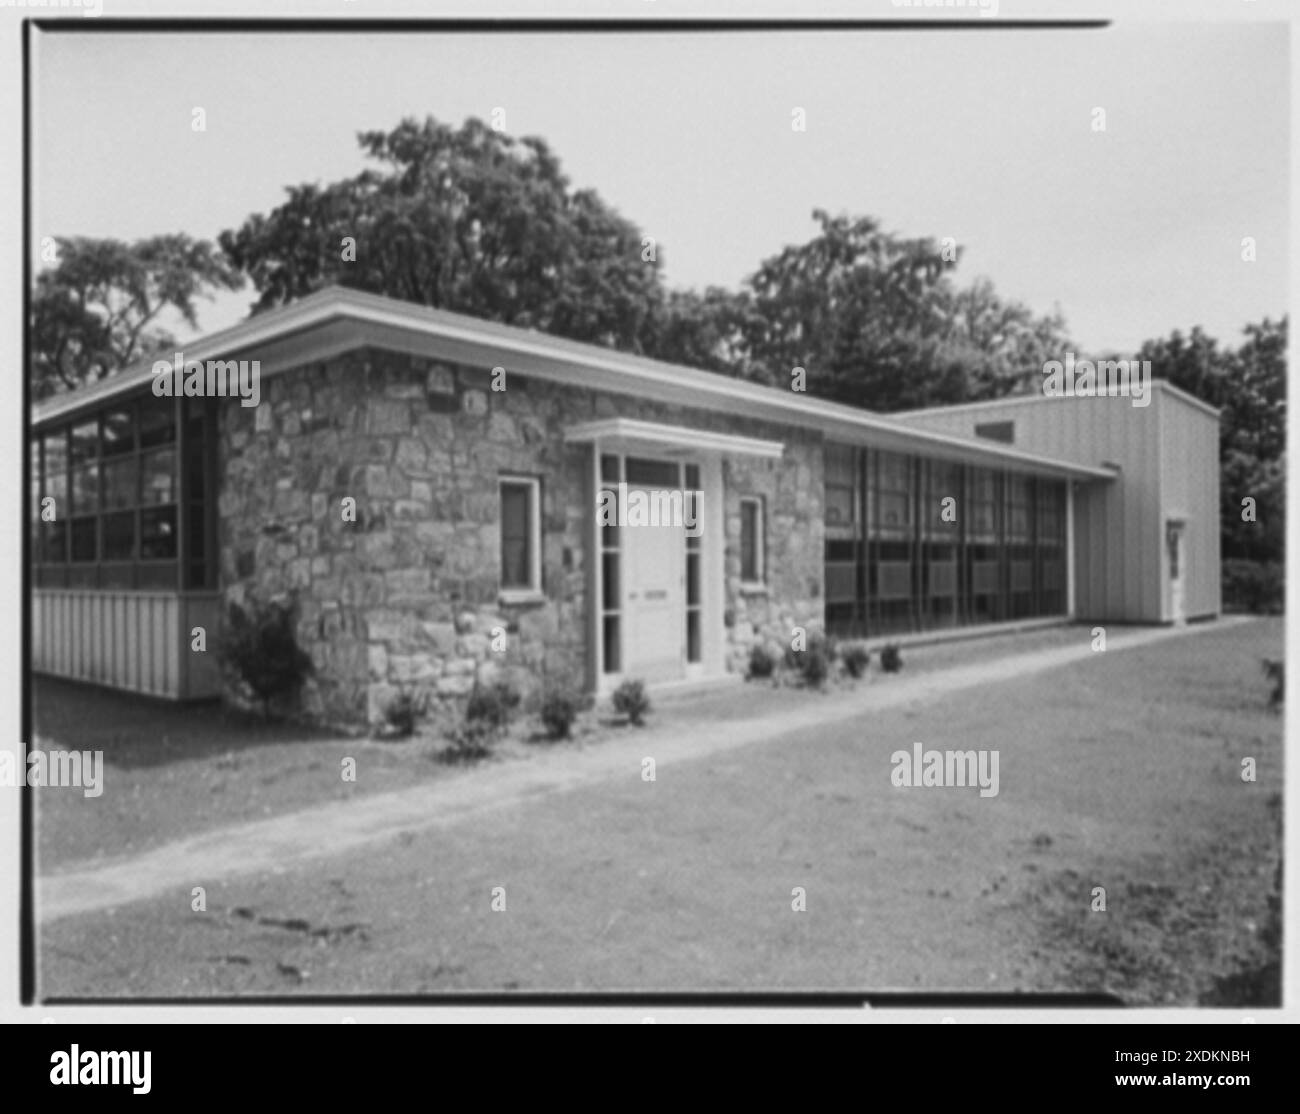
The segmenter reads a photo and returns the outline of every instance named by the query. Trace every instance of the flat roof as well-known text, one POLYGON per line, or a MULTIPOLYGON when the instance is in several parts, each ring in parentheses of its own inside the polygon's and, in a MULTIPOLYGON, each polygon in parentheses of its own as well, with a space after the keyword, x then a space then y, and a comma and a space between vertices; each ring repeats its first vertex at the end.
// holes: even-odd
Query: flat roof
MULTIPOLYGON (((215 333, 179 344, 186 360, 260 358, 262 377, 363 347, 392 350, 453 363, 505 367, 508 372, 819 431, 832 440, 943 459, 1074 478, 1109 480, 1116 472, 1013 449, 997 442, 928 431, 891 416, 713 373, 359 291, 333 286, 215 333)), ((157 353, 108 378, 36 405, 31 415, 35 430, 150 387, 154 363, 175 353, 157 353)))
MULTIPOLYGON (((1044 403, 1065 400, 1076 401, 1078 397, 1094 397, 1090 396, 1049 395, 1030 393, 1006 396, 1002 398, 893 412, 888 416, 904 421, 923 415, 955 413, 987 409, 991 410, 1013 404, 1044 403)), ((1217 419, 1221 413, 1221 409, 1211 405, 1166 380, 1153 378, 1149 383, 1153 390, 1157 389, 1209 414, 1217 419)), ((1113 397, 1100 395, 1095 397, 1113 397)))

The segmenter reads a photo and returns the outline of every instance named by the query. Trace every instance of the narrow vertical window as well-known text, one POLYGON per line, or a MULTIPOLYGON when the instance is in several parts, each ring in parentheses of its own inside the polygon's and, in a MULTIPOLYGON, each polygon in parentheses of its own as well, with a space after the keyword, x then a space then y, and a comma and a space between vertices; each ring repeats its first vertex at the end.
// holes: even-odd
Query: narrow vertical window
POLYGON ((500 481, 501 527, 501 588, 503 592, 536 593, 541 592, 540 560, 539 481, 529 478, 504 478, 500 481))
POLYGON ((741 581, 752 585, 763 583, 765 577, 763 544, 764 538, 763 503, 761 498, 747 497, 741 499, 741 536, 740 540, 741 556, 741 581))
POLYGON ((43 563, 61 565, 68 561, 68 533, 67 522, 69 510, 67 468, 68 464, 68 437, 66 429, 44 435, 43 442, 44 452, 42 497, 52 498, 52 520, 42 519, 42 540, 41 559, 43 563))
POLYGON ((702 606, 700 516, 702 504, 702 497, 699 465, 687 463, 684 467, 684 498, 692 501, 694 528, 686 535, 686 659, 688 663, 695 664, 702 662, 702 606))
POLYGON ((620 578, 621 560, 620 549, 621 537, 617 523, 618 507, 618 485, 621 481, 623 464, 622 457, 616 454, 606 454, 600 458, 600 496, 605 505, 611 507, 611 520, 602 526, 600 532, 602 593, 601 602, 602 631, 601 636, 602 658, 601 669, 604 674, 618 674, 621 669, 621 588, 620 578))
POLYGON ((98 557, 99 467, 98 440, 98 421, 92 420, 73 427, 71 433, 70 501, 71 505, 71 558, 73 562, 94 563, 98 557))

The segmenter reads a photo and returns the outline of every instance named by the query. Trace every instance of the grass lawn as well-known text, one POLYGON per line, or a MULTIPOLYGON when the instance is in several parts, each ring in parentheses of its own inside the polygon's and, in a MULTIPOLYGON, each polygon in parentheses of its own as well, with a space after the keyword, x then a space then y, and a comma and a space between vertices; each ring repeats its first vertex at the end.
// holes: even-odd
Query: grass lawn
POLYGON ((254 819, 353 793, 398 788, 407 783, 409 762, 379 745, 322 731, 267 721, 211 703, 183 705, 47 677, 36 677, 33 698, 36 746, 104 751, 104 792, 92 799, 70 788, 35 793, 38 873, 74 860, 124 855, 205 829, 254 819), (364 779, 364 788, 341 781, 341 759, 364 749, 372 776, 364 779))
MULTIPOLYGON (((654 783, 635 777, 593 785, 274 874, 242 876, 208 888, 207 912, 191 912, 189 891, 57 921, 39 929, 41 996, 442 993, 471 990, 854 988, 1109 991, 1136 1005, 1265 1001, 1269 984, 1269 905, 1280 848, 1281 717, 1269 710, 1260 657, 1281 657, 1282 621, 1266 620, 1089 658, 1076 665, 876 713, 867 720, 793 733, 784 738, 664 768, 654 783), (890 754, 917 741, 938 749, 996 749, 1000 755, 1000 793, 984 799, 973 789, 898 789, 890 783, 890 754), (1241 780, 1244 757, 1257 761, 1257 781, 1241 780), (793 888, 806 892, 806 912, 792 911, 793 888), (506 889, 506 910, 492 910, 495 887, 506 889), (1106 911, 1092 911, 1098 886, 1106 891, 1106 911)), ((789 691, 745 689, 755 699, 792 700, 789 691)), ((631 732, 601 745, 638 748, 631 732)), ((683 728, 707 732, 710 720, 703 715, 683 728)))
MULTIPOLYGON (((445 742, 440 736, 384 743, 270 721, 211 703, 184 705, 47 677, 34 681, 34 722, 40 747, 104 751, 106 792, 94 799, 66 789, 37 795, 38 871, 44 873, 83 860, 128 855, 205 830, 260 819, 326 802, 404 788, 414 783, 460 772, 433 759, 445 742), (353 757, 364 776, 344 782, 341 762, 353 757)), ((789 699, 835 699, 791 689, 774 690, 765 685, 745 685, 685 702, 673 701, 654 716, 655 721, 692 723, 754 715, 788 705, 789 699)), ((980 654, 1009 654, 1086 639, 1086 632, 1077 627, 1037 632, 1024 638, 999 637, 905 652, 908 673, 929 671, 980 654)), ((516 761, 533 753, 523 738, 535 725, 524 724, 493 758, 499 761, 516 761)), ((606 733, 589 720, 577 736, 576 746, 606 733)))

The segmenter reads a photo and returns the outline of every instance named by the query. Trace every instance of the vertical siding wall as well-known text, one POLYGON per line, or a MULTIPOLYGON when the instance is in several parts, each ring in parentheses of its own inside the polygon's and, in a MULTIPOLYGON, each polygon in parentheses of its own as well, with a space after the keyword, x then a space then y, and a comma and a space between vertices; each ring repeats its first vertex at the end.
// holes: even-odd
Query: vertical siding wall
MULTIPOLYGON (((1075 490, 1076 614, 1079 618, 1155 622, 1165 619, 1163 580, 1164 527, 1161 500, 1160 412, 1166 393, 1156 389, 1147 407, 1133 407, 1131 399, 1119 397, 1036 398, 941 412, 908 414, 905 420, 921 428, 972 437, 975 425, 1003 421, 1014 422, 1014 448, 1094 466, 1112 461, 1123 469, 1117 480, 1079 483, 1075 490)), ((1217 530, 1217 496, 1212 513, 1217 530)))
MULTIPOLYGON (((1221 614, 1219 417, 1172 392, 1162 391, 1160 405, 1162 478, 1162 500, 1167 513, 1180 512, 1188 515, 1184 536, 1185 587, 1184 592, 1185 613, 1189 619, 1221 614)), ((1167 565, 1163 569, 1167 579, 1167 565)))
POLYGON ((216 663, 211 658, 215 647, 218 598, 215 594, 190 597, 174 593, 118 592, 93 589, 34 589, 32 667, 34 671, 155 696, 180 699, 205 697, 219 693, 216 663), (209 653, 191 653, 190 632, 195 625, 204 625, 209 634, 209 653))

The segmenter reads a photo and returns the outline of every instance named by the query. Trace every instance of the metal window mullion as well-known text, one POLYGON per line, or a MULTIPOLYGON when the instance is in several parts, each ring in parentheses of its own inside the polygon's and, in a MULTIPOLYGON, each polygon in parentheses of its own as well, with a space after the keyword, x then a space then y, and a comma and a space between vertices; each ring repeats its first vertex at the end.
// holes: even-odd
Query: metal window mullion
POLYGON ((133 452, 134 470, 133 521, 132 571, 130 580, 133 588, 140 589, 142 552, 143 516, 143 478, 144 460, 142 442, 142 408, 138 402, 131 407, 132 419, 133 452))
POLYGON ((923 587, 922 564, 923 560, 920 525, 921 516, 920 509, 927 469, 923 460, 917 456, 910 459, 909 470, 912 489, 909 500, 912 510, 911 547, 913 568, 911 580, 911 601, 912 627, 913 631, 921 629, 922 593, 923 587))
POLYGON ((178 594, 184 591, 186 585, 188 545, 188 508, 186 480, 188 471, 187 456, 188 435, 185 418, 184 399, 178 394, 174 400, 175 456, 172 478, 175 485, 174 498, 176 509, 176 587, 178 594))
POLYGON ((969 501, 966 496, 968 475, 968 465, 958 464, 957 483, 959 498, 956 567, 956 590, 957 596, 954 602, 954 608, 956 625, 960 626, 967 622, 966 608, 968 595, 965 579, 968 564, 966 523, 969 513, 969 501))
POLYGON ((869 449, 855 447, 853 460, 854 504, 857 514, 854 555, 855 567, 855 590, 854 625, 856 630, 865 636, 868 629, 868 601, 869 597, 867 496, 868 469, 867 465, 869 449))
POLYGON ((94 585, 102 588, 103 572, 103 542, 104 488, 105 482, 103 448, 103 435, 105 411, 100 410, 95 423, 95 442, 96 506, 93 518, 95 529, 94 585))
POLYGON ((218 505, 218 449, 219 419, 217 407, 210 403, 204 406, 204 448, 203 509, 205 519, 203 571, 203 588, 210 589, 219 585, 220 566, 220 547, 218 505))
POLYGON ((176 485, 176 519, 177 539, 176 552, 177 570, 176 587, 178 593, 183 592, 186 586, 188 562, 188 525, 189 517, 188 494, 188 432, 182 398, 178 395, 174 402, 174 419, 176 431, 176 459, 173 471, 173 480, 176 485))

